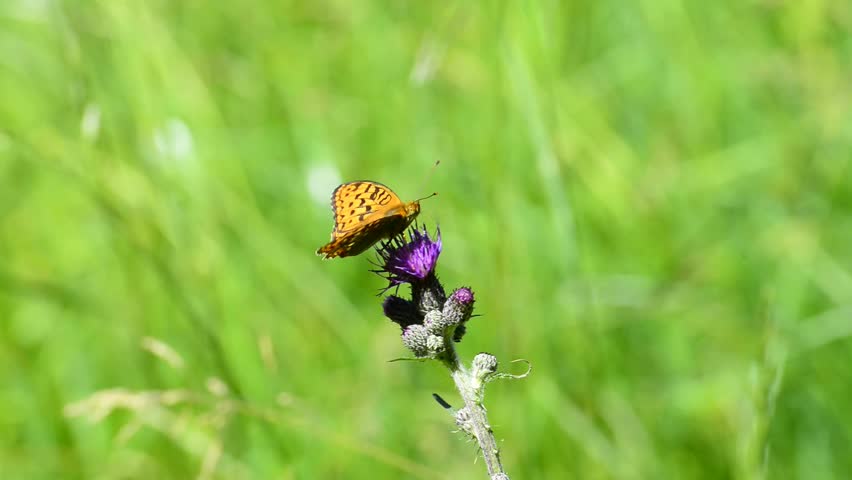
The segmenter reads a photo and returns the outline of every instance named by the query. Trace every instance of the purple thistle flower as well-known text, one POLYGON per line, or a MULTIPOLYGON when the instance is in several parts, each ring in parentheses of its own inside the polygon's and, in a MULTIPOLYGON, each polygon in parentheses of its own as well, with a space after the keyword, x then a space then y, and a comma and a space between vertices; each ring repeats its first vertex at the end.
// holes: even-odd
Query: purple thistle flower
POLYGON ((404 235, 399 235, 384 243, 377 249, 381 268, 375 272, 385 277, 390 283, 389 288, 406 283, 414 285, 422 282, 434 274, 435 267, 442 248, 440 230, 436 229, 436 235, 434 240, 430 237, 425 227, 421 230, 416 228, 409 230, 409 240, 406 242, 404 235))
POLYGON ((475 300, 473 291, 467 287, 456 289, 449 298, 435 273, 436 264, 442 248, 440 230, 436 229, 434 240, 426 230, 415 227, 409 231, 408 236, 401 234, 381 244, 378 250, 378 269, 373 271, 390 281, 386 290, 407 283, 411 288, 411 300, 392 294, 385 298, 382 305, 385 316, 403 329, 403 343, 418 358, 443 358, 452 349, 447 345, 460 341, 466 330, 465 324, 471 317, 475 300))

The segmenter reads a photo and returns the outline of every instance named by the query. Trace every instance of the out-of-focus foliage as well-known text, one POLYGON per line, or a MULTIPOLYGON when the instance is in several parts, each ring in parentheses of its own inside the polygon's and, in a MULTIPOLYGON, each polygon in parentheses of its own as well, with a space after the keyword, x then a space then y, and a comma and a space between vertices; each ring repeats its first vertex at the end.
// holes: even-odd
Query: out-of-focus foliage
POLYGON ((485 478, 475 447, 453 431, 452 418, 430 399, 433 391, 458 402, 447 374, 437 365, 387 361, 405 355, 395 327, 382 316, 377 291, 383 286, 365 257, 324 262, 313 255, 332 229, 328 197, 339 181, 368 178, 389 184, 406 200, 439 191, 423 204, 422 222, 440 225, 445 244, 438 271, 447 286, 472 285, 478 312, 460 349, 467 359, 480 351, 532 361, 533 373, 527 380, 491 384, 486 402, 511 478, 654 479, 846 479, 852 470, 852 165, 852 3, 839 1, 593 2, 142 1, 3 0, 0 4, 0 469, 8 479, 207 478, 485 478))

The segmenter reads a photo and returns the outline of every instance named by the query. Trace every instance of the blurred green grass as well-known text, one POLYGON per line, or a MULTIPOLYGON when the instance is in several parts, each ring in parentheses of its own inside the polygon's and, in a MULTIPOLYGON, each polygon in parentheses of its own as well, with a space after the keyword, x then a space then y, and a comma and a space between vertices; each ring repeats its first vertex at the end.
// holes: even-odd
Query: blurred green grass
POLYGON ((474 446, 452 432, 451 419, 429 398, 432 391, 457 404, 448 376, 438 366, 386 361, 405 354, 374 293, 383 285, 364 258, 324 262, 313 255, 332 227, 327 198, 337 181, 368 178, 388 183, 406 200, 437 190, 441 196, 424 202, 421 220, 441 227, 445 248, 438 271, 447 286, 472 285, 478 313, 460 350, 468 358, 481 351, 532 361, 534 374, 524 381, 492 383, 486 402, 511 478, 831 479, 849 476, 852 435, 852 343, 852 4, 841 2, 262 2, 139 2, 10 0, 0 4, 0 336, 0 471, 8 478, 483 478, 474 446), (435 160, 442 160, 430 181, 423 182, 435 160))

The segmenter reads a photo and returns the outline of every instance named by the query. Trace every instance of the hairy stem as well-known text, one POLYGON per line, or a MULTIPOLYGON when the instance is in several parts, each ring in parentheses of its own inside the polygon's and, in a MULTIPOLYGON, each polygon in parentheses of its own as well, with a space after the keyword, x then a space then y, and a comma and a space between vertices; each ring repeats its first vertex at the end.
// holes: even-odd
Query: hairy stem
POLYGON ((465 423, 470 426, 469 432, 476 438, 491 480, 510 480, 504 470, 500 459, 498 446, 487 418, 486 410, 482 402, 484 383, 474 377, 460 362, 452 341, 450 339, 446 345, 445 355, 442 362, 450 369, 452 377, 463 400, 470 419, 465 423))

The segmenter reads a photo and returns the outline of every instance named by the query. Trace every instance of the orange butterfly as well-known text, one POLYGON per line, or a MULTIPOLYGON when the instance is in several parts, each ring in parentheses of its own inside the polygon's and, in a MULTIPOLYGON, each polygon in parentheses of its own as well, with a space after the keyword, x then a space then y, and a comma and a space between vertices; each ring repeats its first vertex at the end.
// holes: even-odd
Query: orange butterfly
POLYGON ((384 185, 374 181, 362 180, 343 184, 337 187, 332 194, 331 205, 334 213, 335 223, 330 242, 317 250, 317 254, 327 258, 354 256, 363 252, 380 240, 392 237, 404 231, 420 213, 419 199, 405 204, 391 189, 384 185))

